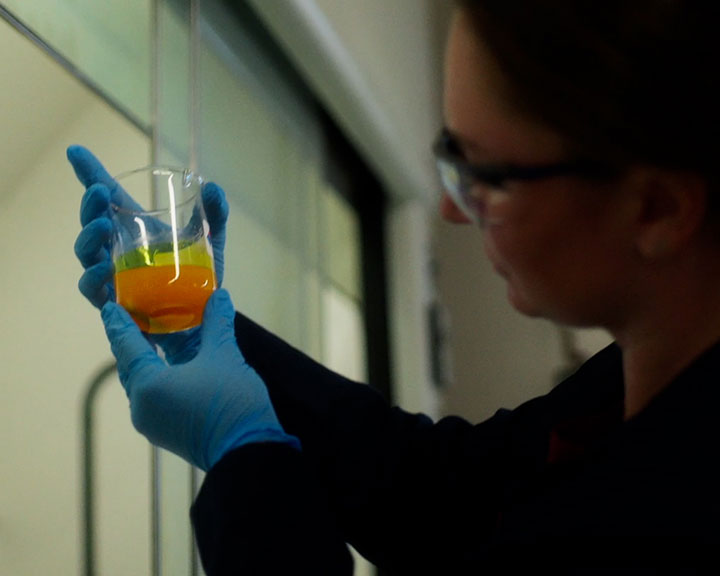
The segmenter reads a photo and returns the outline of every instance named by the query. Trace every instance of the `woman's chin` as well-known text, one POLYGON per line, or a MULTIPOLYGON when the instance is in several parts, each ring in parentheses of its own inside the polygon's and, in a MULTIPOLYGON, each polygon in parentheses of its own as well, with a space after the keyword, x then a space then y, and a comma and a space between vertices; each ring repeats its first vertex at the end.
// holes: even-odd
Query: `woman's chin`
POLYGON ((533 318, 542 316, 542 314, 538 307, 531 302, 521 290, 518 289, 512 281, 508 279, 506 284, 507 288, 506 292, 508 301, 513 308, 522 315, 533 318))

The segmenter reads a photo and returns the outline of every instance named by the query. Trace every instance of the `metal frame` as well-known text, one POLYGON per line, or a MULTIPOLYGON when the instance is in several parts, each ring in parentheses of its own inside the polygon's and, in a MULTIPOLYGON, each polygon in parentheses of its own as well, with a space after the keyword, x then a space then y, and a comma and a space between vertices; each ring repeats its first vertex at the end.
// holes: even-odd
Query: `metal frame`
POLYGON ((93 576, 97 575, 96 562, 95 513, 95 478, 94 407, 96 399, 101 388, 116 371, 116 364, 113 360, 102 366, 91 380, 86 390, 83 401, 82 468, 83 490, 83 558, 84 562, 83 571, 84 576, 93 576))

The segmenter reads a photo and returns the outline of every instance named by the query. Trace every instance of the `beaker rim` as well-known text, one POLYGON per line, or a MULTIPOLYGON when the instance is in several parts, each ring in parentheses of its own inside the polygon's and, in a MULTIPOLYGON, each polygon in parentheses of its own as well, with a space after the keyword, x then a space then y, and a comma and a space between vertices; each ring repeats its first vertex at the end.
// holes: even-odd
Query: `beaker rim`
MULTIPOLYGON (((192 169, 160 164, 152 164, 121 172, 112 178, 120 185, 120 181, 131 176, 142 173, 150 173, 161 176, 166 175, 181 174, 183 182, 196 182, 201 189, 204 182, 203 177, 192 170, 192 169)), ((132 215, 144 215, 151 216, 157 214, 163 214, 169 211, 170 207, 155 209, 136 209, 124 207, 111 202, 111 209, 115 212, 132 215)), ((176 209, 195 201, 200 192, 197 192, 188 197, 181 202, 175 204, 176 209)))

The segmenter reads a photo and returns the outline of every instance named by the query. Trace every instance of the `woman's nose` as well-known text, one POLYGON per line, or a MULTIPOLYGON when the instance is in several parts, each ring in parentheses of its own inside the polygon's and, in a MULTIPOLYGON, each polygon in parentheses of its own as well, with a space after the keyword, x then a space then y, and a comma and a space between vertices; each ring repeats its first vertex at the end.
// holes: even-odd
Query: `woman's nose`
POLYGON ((472 222, 456 205, 447 193, 443 193, 439 205, 440 214, 443 219, 448 222, 460 224, 471 224, 472 222))

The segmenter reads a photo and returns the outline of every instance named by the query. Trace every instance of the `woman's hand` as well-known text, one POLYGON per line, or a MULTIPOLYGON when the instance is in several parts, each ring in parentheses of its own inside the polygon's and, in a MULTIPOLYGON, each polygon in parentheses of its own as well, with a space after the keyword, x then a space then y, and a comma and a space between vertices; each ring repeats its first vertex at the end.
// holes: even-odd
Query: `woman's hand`
POLYGON ((178 455, 206 472, 228 452, 244 444, 260 442, 283 442, 299 448, 299 441, 284 432, 272 407, 265 384, 253 368, 247 364, 237 345, 234 330, 234 309, 228 292, 221 289, 213 294, 206 305, 197 353, 191 361, 170 367, 159 357, 126 311, 111 301, 103 305, 102 316, 108 338, 117 361, 119 377, 129 399, 133 424, 149 441, 178 455))
MULTIPOLYGON (((112 233, 111 204, 141 209, 138 203, 111 177, 102 164, 90 151, 81 146, 70 146, 67 151, 67 156, 79 180, 87 188, 81 201, 80 216, 82 228, 75 242, 75 253, 84 269, 78 285, 81 293, 97 308, 102 308, 106 302, 115 300, 111 246, 112 233)), ((202 189, 202 198, 210 230, 217 286, 222 286, 224 268, 224 249, 229 208, 223 189, 213 183, 206 183, 202 189)), ((195 328, 180 333, 164 335, 151 335, 150 339, 161 347, 170 363, 179 363, 189 360, 195 353, 199 344, 199 329, 195 328)))

